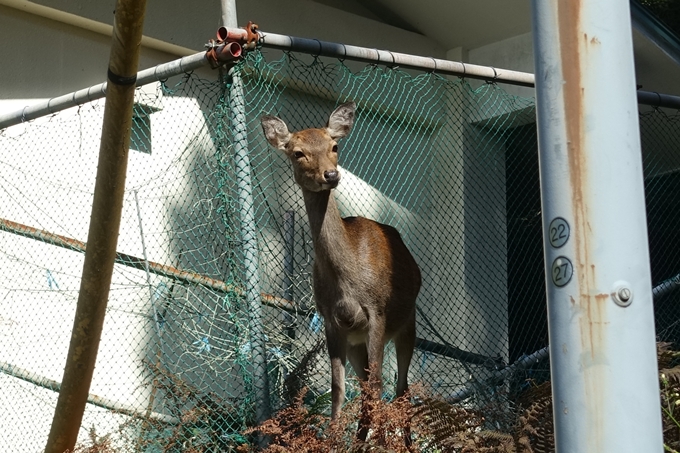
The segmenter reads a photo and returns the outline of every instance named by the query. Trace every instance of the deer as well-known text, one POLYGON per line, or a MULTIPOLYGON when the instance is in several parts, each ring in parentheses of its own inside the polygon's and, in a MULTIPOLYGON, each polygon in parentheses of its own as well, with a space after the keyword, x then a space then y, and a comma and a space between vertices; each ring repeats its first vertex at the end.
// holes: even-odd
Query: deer
MULTIPOLYGON (((313 265, 313 291, 317 310, 323 319, 328 353, 331 365, 331 421, 337 420, 345 399, 345 367, 348 359, 359 380, 371 382, 376 396, 382 393, 382 368, 385 344, 390 340, 394 342, 397 361, 396 396, 403 397, 408 387, 408 371, 414 350, 416 334, 416 301, 421 285, 421 274, 418 265, 395 228, 363 217, 341 217, 335 198, 331 193, 340 183, 341 174, 338 168, 339 140, 347 136, 353 126, 356 106, 352 101, 337 107, 330 115, 325 128, 312 128, 290 133, 285 122, 276 116, 266 115, 261 118, 261 125, 266 139, 271 146, 285 153, 292 164, 294 180, 301 189, 310 226, 315 257, 313 265)), ((357 435, 364 442, 368 434, 370 421, 362 417, 357 435)), ((406 442, 410 444, 409 433, 406 442)))

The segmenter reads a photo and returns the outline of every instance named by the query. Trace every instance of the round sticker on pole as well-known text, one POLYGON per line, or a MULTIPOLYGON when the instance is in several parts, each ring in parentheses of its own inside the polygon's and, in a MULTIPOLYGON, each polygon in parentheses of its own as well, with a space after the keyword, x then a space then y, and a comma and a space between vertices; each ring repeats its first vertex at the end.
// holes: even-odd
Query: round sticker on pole
POLYGON ((558 256, 553 262, 551 268, 551 275, 553 284, 559 287, 562 287, 569 283, 572 277, 573 271, 573 266, 570 260, 563 256, 558 256))
POLYGON ((549 236, 550 244, 555 248, 559 248, 563 246, 568 241, 570 233, 570 228, 568 223, 565 219, 560 217, 555 217, 551 222, 549 226, 549 236))

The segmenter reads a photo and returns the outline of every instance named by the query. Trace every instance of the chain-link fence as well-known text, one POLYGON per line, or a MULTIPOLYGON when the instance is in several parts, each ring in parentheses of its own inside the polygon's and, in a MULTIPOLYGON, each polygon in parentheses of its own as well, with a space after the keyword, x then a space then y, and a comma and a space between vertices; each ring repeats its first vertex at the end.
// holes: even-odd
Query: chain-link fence
POLYGON ((651 269, 654 288, 654 302, 657 337, 660 341, 680 344, 680 291, 676 291, 680 285, 680 231, 678 224, 680 217, 680 118, 679 112, 669 113, 661 109, 646 109, 640 115, 640 126, 644 168, 651 269))
MULTIPOLYGON (((421 268, 424 283, 418 299, 417 346, 410 370, 410 382, 421 382, 433 393, 452 400, 470 395, 499 427, 514 395, 529 383, 548 379, 548 361, 523 358, 548 346, 534 101, 509 95, 492 83, 474 89, 464 80, 373 66, 351 71, 344 63, 290 54, 271 62, 256 50, 231 72, 242 80, 242 90, 234 88, 233 77, 217 83, 191 75, 138 89, 122 224, 106 321, 80 440, 110 434, 113 445, 132 451, 226 451, 248 440, 241 433, 260 416, 287 405, 303 386, 309 388, 308 398, 323 398, 330 390, 330 365, 325 353, 322 321, 315 312, 311 288, 312 243, 301 195, 284 154, 268 146, 258 123, 262 114, 276 114, 293 130, 323 126, 335 105, 350 100, 357 102, 357 120, 339 152, 343 178, 335 193, 342 215, 361 215, 397 227, 421 268), (498 369, 519 362, 506 380, 497 379, 498 369)), ((0 367, 0 446, 9 451, 40 451, 49 432, 73 322, 92 199, 103 110, 103 100, 0 131, 0 367)), ((675 277, 680 271, 677 246, 679 117, 654 110, 641 116, 654 285, 663 283, 656 304, 659 338, 673 342, 679 334, 675 277)), ((388 345, 384 375, 386 393, 392 393, 396 370, 394 353, 388 345)), ((347 386, 350 399, 359 392, 356 383, 347 386)))

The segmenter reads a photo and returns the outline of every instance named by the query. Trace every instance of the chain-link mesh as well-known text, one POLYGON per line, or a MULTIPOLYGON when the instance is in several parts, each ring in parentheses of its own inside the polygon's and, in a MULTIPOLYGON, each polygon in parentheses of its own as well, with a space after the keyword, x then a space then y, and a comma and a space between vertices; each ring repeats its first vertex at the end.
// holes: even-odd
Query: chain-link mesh
POLYGON ((645 180, 646 205, 652 277, 657 338, 665 342, 680 343, 680 291, 676 291, 680 285, 680 230, 677 225, 680 220, 680 155, 680 113, 676 112, 671 114, 661 109, 647 109, 640 116, 640 128, 645 180))
MULTIPOLYGON (((122 224, 106 320, 80 440, 110 434, 111 443, 129 451, 228 451, 247 440, 241 432, 269 413, 288 404, 306 386, 309 399, 323 400, 330 390, 330 365, 325 353, 322 321, 315 313, 311 287, 312 241, 302 199, 285 156, 267 145, 258 120, 264 114, 276 114, 293 130, 323 126, 334 106, 351 99, 358 104, 354 129, 341 145, 342 182, 334 192, 343 215, 361 215, 397 227, 420 266, 424 282, 418 299, 417 344, 408 379, 447 399, 472 395, 497 428, 510 420, 511 395, 548 375, 547 361, 524 363, 504 381, 497 380, 497 370, 547 346, 547 334, 534 100, 511 96, 492 83, 473 89, 466 81, 373 66, 354 72, 343 63, 290 54, 269 63, 259 50, 248 55, 222 83, 191 76, 138 89, 122 224)), ((9 451, 41 451, 49 431, 68 347, 80 282, 99 145, 104 101, 98 101, 0 132, 0 362, 0 445, 9 451)), ((678 118, 655 111, 641 115, 654 283, 669 282, 678 274, 676 237, 678 144, 678 118)), ((678 335, 676 294, 666 290, 656 305, 659 336, 672 341, 678 335)), ((388 344, 384 375, 386 393, 392 394, 396 370, 394 352, 388 344)), ((347 392, 351 399, 359 390, 351 380, 347 392)))

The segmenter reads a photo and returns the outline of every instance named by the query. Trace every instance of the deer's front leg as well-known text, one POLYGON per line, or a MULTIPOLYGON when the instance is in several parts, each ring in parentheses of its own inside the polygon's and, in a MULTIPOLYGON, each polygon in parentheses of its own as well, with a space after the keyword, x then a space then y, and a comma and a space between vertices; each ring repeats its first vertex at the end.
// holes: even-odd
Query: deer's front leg
POLYGON ((371 314, 369 318, 369 325, 367 345, 369 372, 369 381, 370 385, 375 385, 374 389, 377 393, 376 397, 380 397, 382 390, 382 371, 384 351, 385 333, 385 326, 384 315, 376 314, 371 314))
POLYGON ((331 393, 332 397, 331 416, 332 421, 336 419, 345 400, 345 369, 347 341, 346 334, 334 328, 326 323, 325 333, 326 331, 327 346, 331 363, 331 393))

